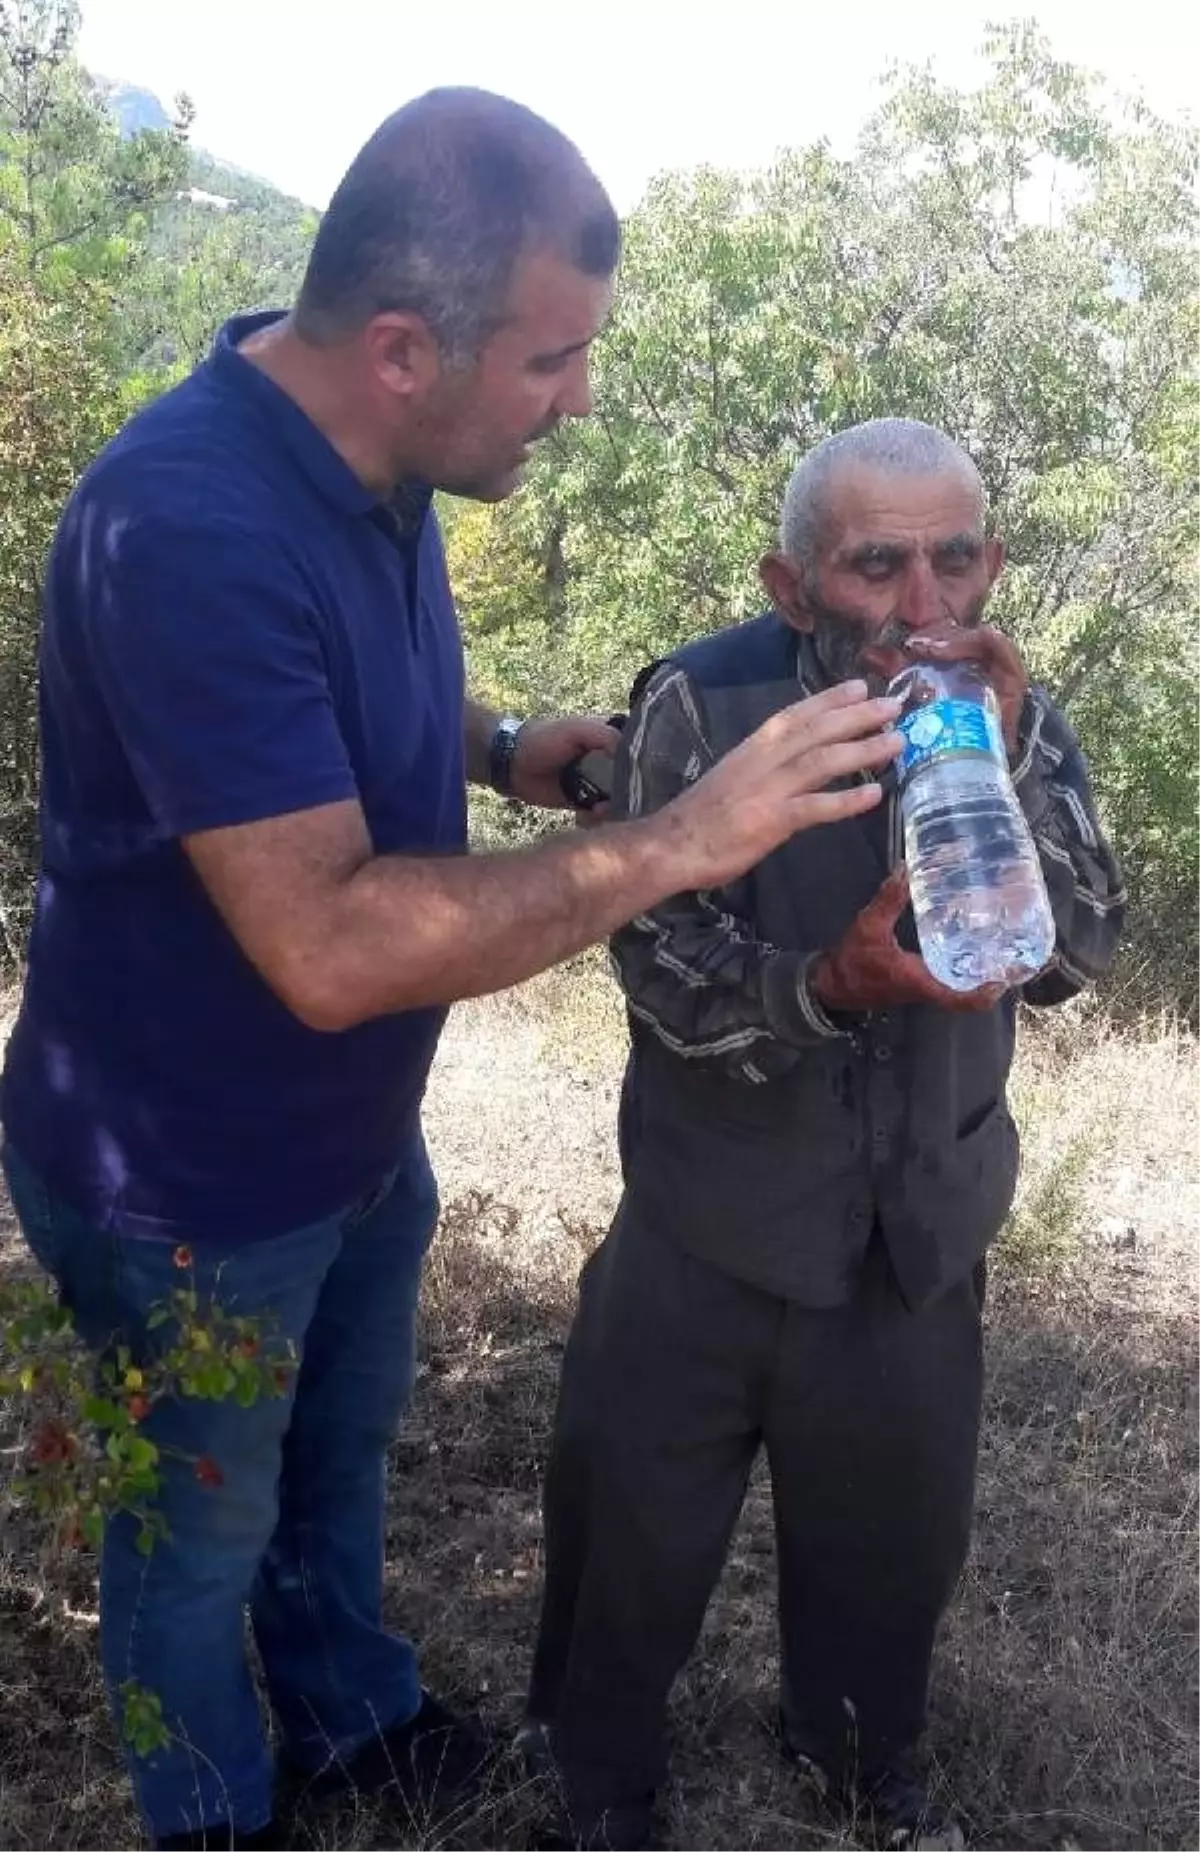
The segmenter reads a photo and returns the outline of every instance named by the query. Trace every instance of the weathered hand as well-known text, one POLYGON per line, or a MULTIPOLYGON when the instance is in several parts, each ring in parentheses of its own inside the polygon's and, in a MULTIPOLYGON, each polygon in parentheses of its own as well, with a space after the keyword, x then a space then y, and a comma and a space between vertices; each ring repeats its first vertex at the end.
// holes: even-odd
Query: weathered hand
POLYGON ((905 1004, 926 1003, 947 1009, 977 1011, 992 1007, 1004 993, 1004 985, 992 985, 961 993, 941 984, 930 972, 920 957, 903 949, 895 937, 896 925, 911 899, 907 871, 901 868, 888 877, 874 898, 853 922, 837 946, 814 963, 808 982, 821 1005, 835 1011, 865 1013, 905 1004))
POLYGON ((976 663, 996 693, 1005 743, 1010 753, 1016 751, 1019 719, 1029 685, 1027 673, 1016 645, 998 630, 985 626, 970 628, 948 627, 911 636, 906 643, 907 653, 916 660, 934 663, 969 662, 976 663))
POLYGON ((518 735, 511 768, 512 794, 526 803, 550 809, 572 809, 560 785, 559 774, 572 761, 584 753, 598 749, 613 754, 619 741, 618 732, 596 716, 573 715, 526 722, 518 735))

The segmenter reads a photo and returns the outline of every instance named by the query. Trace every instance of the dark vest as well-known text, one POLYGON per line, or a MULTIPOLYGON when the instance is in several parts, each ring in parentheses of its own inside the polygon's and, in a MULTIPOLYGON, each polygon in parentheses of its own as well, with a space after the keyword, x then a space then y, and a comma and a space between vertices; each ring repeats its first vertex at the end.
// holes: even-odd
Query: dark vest
MULTIPOLYGON (((849 1298, 872 1233, 882 1236, 905 1301, 916 1310, 968 1273, 999 1230, 1011 1205, 1018 1168, 1018 1138, 1004 1098, 1014 1041, 1015 1005, 1011 997, 985 1013, 957 1013, 919 1004, 865 1017, 854 1033, 805 1049, 787 1076, 760 1084, 721 1075, 715 1068, 674 1056, 645 1025, 633 1024, 633 1053, 624 1097, 622 1139, 631 1204, 700 1258, 789 1299, 820 1307, 849 1298)), ((774 945, 804 951, 830 948, 877 891, 893 860, 894 805, 888 800, 869 816, 803 832, 722 893, 723 902, 774 945)), ((768 616, 689 645, 671 659, 687 671, 703 707, 706 735, 719 757, 797 696, 797 650, 810 647, 776 617, 768 616)), ((902 924, 901 941, 916 949, 911 913, 902 924)))

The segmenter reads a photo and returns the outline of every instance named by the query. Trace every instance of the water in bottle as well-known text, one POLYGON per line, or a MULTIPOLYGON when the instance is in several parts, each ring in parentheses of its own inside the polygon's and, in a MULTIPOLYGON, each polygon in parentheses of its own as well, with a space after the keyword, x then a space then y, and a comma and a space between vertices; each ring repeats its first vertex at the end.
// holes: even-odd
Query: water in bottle
POLYGON ((897 725, 905 738, 897 769, 913 907, 923 960, 936 979, 956 991, 970 991, 988 983, 1021 984, 1043 967, 1054 951, 1055 929, 1037 852, 1010 778, 995 692, 972 664, 919 665, 904 669, 888 690, 906 701, 897 725))

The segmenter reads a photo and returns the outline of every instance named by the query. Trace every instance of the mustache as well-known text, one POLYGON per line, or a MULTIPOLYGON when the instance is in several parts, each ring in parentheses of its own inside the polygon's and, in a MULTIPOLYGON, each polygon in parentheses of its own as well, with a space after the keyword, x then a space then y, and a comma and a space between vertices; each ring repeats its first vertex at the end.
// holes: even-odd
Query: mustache
POLYGON ((872 635, 867 634, 864 627, 860 626, 864 641, 881 647, 905 650, 911 633, 908 627, 898 617, 894 616, 887 620, 880 630, 872 635))
MULTIPOLYGON (((881 625, 871 625, 857 613, 832 606, 810 594, 808 602, 814 619, 813 643, 826 674, 835 682, 863 675, 870 685, 885 685, 914 660, 907 647, 914 632, 896 611, 890 614, 881 625)), ((948 608, 944 614, 946 620, 968 629, 980 623, 987 597, 977 600, 959 619, 948 608)))

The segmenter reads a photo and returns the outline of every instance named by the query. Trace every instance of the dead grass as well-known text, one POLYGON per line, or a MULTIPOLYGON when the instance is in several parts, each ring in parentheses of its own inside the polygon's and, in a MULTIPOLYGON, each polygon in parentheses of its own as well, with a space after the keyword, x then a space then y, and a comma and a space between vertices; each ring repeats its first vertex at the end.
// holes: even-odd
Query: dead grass
MULTIPOLYGON (((990 1372, 973 1558, 942 1643, 929 1741, 945 1792, 965 1811, 978 1847, 1194 1847, 1198 1842, 1196 1758, 1195 1047, 1164 1024, 1133 1040, 1061 1018, 1026 1035, 1015 1093, 1028 1151, 1020 1205, 995 1266, 989 1312, 990 1372)), ((520 1717, 540 1576, 539 1478, 577 1267, 609 1216, 618 1191, 612 1137, 622 1018, 609 990, 579 980, 594 962, 455 1015, 430 1100, 429 1127, 447 1206, 426 1282, 419 1389, 391 1465, 388 1610, 421 1642, 429 1682, 481 1712, 502 1737, 520 1717)), ((92 1572, 85 1560, 57 1573, 52 1601, 35 1539, 11 1512, 0 1564, 0 1846, 132 1845, 137 1838, 95 1672, 92 1572)), ((682 1847, 817 1847, 840 1843, 798 1779, 778 1764, 768 1738, 776 1668, 772 1540, 766 1486, 756 1479, 701 1646, 676 1695, 672 1842, 682 1847)), ((336 1809, 298 1819, 295 1843, 335 1849, 436 1843, 419 1826, 336 1809)), ((459 1825, 459 1843, 519 1847, 541 1800, 505 1765, 479 1812, 459 1825)))

